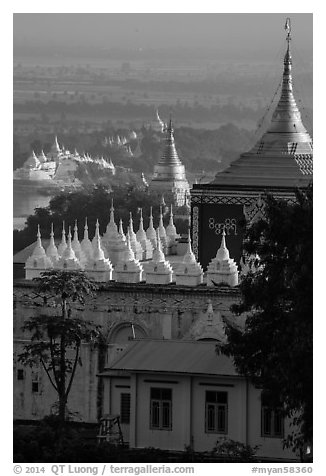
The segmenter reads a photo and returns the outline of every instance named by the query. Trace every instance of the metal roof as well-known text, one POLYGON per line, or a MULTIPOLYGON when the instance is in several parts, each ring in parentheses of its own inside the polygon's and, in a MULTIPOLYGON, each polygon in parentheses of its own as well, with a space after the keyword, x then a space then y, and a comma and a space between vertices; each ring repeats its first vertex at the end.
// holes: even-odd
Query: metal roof
POLYGON ((150 372, 192 374, 196 374, 216 376, 239 376, 231 358, 216 353, 216 342, 183 341, 171 340, 142 340, 134 341, 126 350, 106 371, 119 370, 134 372, 150 372))

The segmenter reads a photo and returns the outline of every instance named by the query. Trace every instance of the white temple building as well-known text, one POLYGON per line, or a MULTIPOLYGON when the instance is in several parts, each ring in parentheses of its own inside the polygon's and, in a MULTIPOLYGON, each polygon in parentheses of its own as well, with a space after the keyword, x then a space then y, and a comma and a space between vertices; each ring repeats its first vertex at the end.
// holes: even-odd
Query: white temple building
POLYGON ((164 130, 166 134, 164 147, 162 156, 158 163, 154 168, 154 173, 151 181, 149 185, 150 190, 161 194, 172 195, 175 205, 182 206, 185 204, 185 197, 190 197, 190 189, 189 184, 186 178, 185 170, 184 166, 179 158, 175 145, 173 124, 171 118, 168 125, 164 130))
MULTIPOLYGON (((144 231, 143 220, 143 214, 141 209, 138 231, 135 232, 131 213, 126 235, 125 235, 121 218, 118 227, 115 221, 113 201, 112 200, 109 220, 104 234, 100 235, 100 225, 97 219, 92 241, 89 237, 87 219, 85 219, 83 240, 79 243, 77 220, 74 224, 74 235, 72 240, 71 227, 69 225, 67 237, 64 221, 62 229, 60 243, 56 244, 52 224, 46 252, 43 246, 39 227, 37 233, 37 241, 25 263, 25 278, 29 280, 39 276, 44 271, 48 269, 75 270, 84 270, 88 276, 98 282, 108 282, 113 280, 118 282, 131 283, 145 282, 149 284, 165 285, 175 282, 177 286, 195 287, 204 285, 211 286, 222 283, 233 287, 238 285, 238 267, 230 256, 226 244, 224 230, 221 243, 216 255, 209 265, 205 274, 192 249, 190 231, 187 239, 179 234, 173 222, 173 211, 171 207, 169 224, 164 228, 161 206, 159 217, 159 226, 154 230, 152 208, 150 210, 148 231, 144 231), (172 242, 174 247, 168 245, 172 242)), ((243 266, 243 272, 247 273, 247 267, 243 266)))
POLYGON ((87 154, 80 155, 76 149, 72 154, 67 148, 66 150, 62 144, 61 148, 56 135, 54 141, 48 154, 45 154, 43 149, 38 157, 33 150, 21 168, 16 169, 13 174, 14 180, 49 181, 58 181, 59 183, 68 179, 75 181, 75 173, 80 163, 94 163, 100 169, 107 169, 115 176, 116 169, 110 158, 98 157, 93 158, 87 154))
POLYGON ((223 228, 221 243, 220 247, 217 252, 216 257, 212 259, 208 266, 207 271, 207 285, 211 286, 222 283, 227 284, 230 286, 238 286, 238 270, 237 265, 234 260, 230 258, 229 252, 226 246, 225 234, 225 230, 223 228))

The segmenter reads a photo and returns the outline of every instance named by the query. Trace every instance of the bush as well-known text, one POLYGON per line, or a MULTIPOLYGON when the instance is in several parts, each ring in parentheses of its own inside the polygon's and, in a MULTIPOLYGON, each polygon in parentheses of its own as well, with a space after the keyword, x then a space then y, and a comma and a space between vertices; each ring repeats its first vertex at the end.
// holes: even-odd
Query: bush
POLYGON ((240 442, 225 438, 217 441, 216 445, 213 450, 213 454, 217 456, 222 457, 224 462, 251 462, 255 460, 255 456, 259 446, 251 447, 250 445, 246 445, 240 442))

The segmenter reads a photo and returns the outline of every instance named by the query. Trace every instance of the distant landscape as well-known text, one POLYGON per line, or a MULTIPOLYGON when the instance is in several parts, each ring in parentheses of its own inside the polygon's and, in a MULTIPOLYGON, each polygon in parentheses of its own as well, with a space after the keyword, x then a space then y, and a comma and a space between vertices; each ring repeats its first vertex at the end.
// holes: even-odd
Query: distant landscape
MULTIPOLYGON (((74 48, 43 50, 41 45, 31 48, 22 44, 14 47, 13 92, 13 170, 20 168, 32 153, 48 153, 56 135, 60 144, 72 152, 76 149, 80 153, 111 160, 118 169, 114 177, 108 172, 98 170, 90 165, 79 167, 76 176, 84 186, 135 184, 141 183, 141 172, 149 182, 163 147, 163 135, 157 132, 156 110, 163 121, 173 118, 177 151, 186 168, 189 183, 210 181, 216 173, 224 169, 243 152, 249 150, 256 142, 268 123, 278 96, 283 67, 283 47, 272 61, 261 51, 258 57, 225 53, 222 49, 164 49, 74 48), (134 155, 128 157, 118 149, 109 147, 104 143, 108 137, 128 137, 133 130, 138 137, 129 144, 134 155)), ((301 111, 304 123, 312 136, 312 61, 303 60, 300 54, 294 57, 293 75, 295 96, 301 111)), ((14 227, 21 229, 28 215, 34 212, 34 208, 46 205, 55 192, 49 190, 48 197, 33 187, 14 185, 14 227)))
MULTIPOLYGON (((227 163, 235 158, 227 146, 216 144, 215 137, 233 147, 236 153, 251 145, 256 137, 258 125, 264 116, 268 120, 267 110, 280 83, 282 72, 282 53, 272 62, 260 60, 236 61, 219 56, 218 51, 195 52, 192 56, 186 51, 175 52, 160 50, 137 51, 123 50, 97 51, 88 57, 82 56, 75 51, 68 51, 66 55, 54 53, 45 57, 42 52, 34 51, 34 56, 14 54, 14 168, 18 167, 31 150, 34 141, 51 142, 55 133, 65 144, 94 153, 102 153, 96 142, 109 133, 127 130, 138 130, 154 121, 156 108, 164 121, 172 114, 175 124, 177 145, 186 166, 196 171, 195 161, 200 157, 206 161, 205 169, 214 170, 214 158, 207 148, 216 147, 216 158, 227 163), (185 135, 193 137, 190 151, 196 150, 196 157, 191 157, 183 139, 185 135), (237 136, 245 141, 239 150, 237 136), (224 129, 225 137, 221 131, 221 127, 227 125, 224 129)), ((312 133, 312 71, 302 60, 297 62, 297 72, 294 67, 296 97, 302 110, 306 126, 312 133)), ((151 156, 143 157, 142 169, 149 171, 152 164, 151 156)))

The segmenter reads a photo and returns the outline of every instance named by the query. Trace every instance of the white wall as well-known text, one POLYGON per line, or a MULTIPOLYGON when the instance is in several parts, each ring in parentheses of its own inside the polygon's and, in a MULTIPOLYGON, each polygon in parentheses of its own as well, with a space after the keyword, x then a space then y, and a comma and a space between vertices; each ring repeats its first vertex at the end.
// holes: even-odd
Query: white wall
MULTIPOLYGON (((250 423, 249 430, 249 445, 254 446, 259 445, 260 447, 257 453, 259 456, 266 457, 271 456, 278 458, 296 459, 299 457, 289 449, 283 449, 283 438, 267 437, 261 437, 261 390, 251 385, 249 388, 249 419, 250 423)), ((290 427, 290 422, 286 419, 284 423, 284 436, 286 436, 293 431, 293 427, 290 427)))
MULTIPOLYGON (((245 378, 223 377, 205 377, 143 373, 141 374, 132 374, 130 380, 131 406, 130 431, 130 437, 126 436, 128 431, 127 425, 123 430, 125 440, 130 442, 130 447, 140 448, 153 447, 168 450, 175 450, 182 451, 192 444, 194 451, 211 451, 219 439, 226 438, 253 446, 259 445, 258 456, 279 459, 296 459, 296 455, 290 450, 283 449, 281 438, 271 438, 261 437, 261 412, 260 391, 251 385, 247 386, 245 378), (205 433, 205 394, 207 390, 228 392, 228 422, 226 434, 205 433), (172 430, 150 429, 150 389, 155 387, 172 389, 172 430)), ((129 380, 113 377, 105 379, 104 404, 107 413, 120 413, 120 394, 130 389, 119 388, 119 385, 129 385, 129 380), (107 406, 111 394, 111 406, 107 406)), ((289 422, 285 421, 285 435, 289 430, 289 422)))
POLYGON ((189 428, 190 414, 190 405, 189 378, 182 376, 160 376, 148 374, 132 375, 132 409, 133 417, 131 421, 130 436, 130 447, 152 447, 164 449, 184 450, 186 445, 188 445, 190 440, 189 428), (172 388, 172 430, 159 430, 150 428, 150 388, 172 388), (137 405, 134 404, 137 399, 137 405), (145 381, 150 379, 151 382, 145 381))
POLYGON ((205 377, 199 378, 197 377, 193 379, 193 402, 192 407, 193 423, 194 451, 211 451, 219 438, 228 438, 237 441, 245 441, 245 388, 245 384, 244 380, 224 377, 214 378, 205 377), (205 397, 206 391, 216 391, 227 392, 228 396, 228 414, 227 433, 205 433, 205 397))

